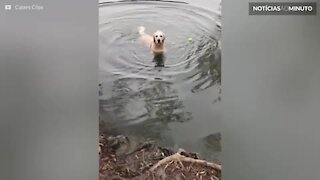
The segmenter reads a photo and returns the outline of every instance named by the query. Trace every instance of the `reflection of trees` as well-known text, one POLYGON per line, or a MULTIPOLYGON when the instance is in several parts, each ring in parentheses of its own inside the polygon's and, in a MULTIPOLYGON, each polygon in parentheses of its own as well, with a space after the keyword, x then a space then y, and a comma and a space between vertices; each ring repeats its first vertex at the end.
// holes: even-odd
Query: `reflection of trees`
POLYGON ((192 92, 196 92, 207 89, 208 88, 216 84, 220 84, 221 82, 221 52, 219 47, 218 49, 215 40, 214 43, 206 41, 203 41, 198 47, 195 53, 197 60, 198 65, 197 66, 197 71, 193 74, 190 76, 186 78, 189 79, 194 79, 194 82, 196 82, 196 85, 192 88, 192 92), (201 56, 199 57, 196 55, 200 54, 201 56))
POLYGON ((190 112, 185 112, 183 104, 179 98, 176 91, 172 89, 172 84, 168 82, 156 80, 152 81, 144 79, 124 78, 126 79, 119 79, 113 82, 112 97, 106 100, 100 100, 100 106, 101 120, 105 121, 109 121, 109 119, 104 119, 104 115, 112 114, 115 117, 112 123, 115 126, 125 126, 131 124, 123 131, 130 131, 136 134, 144 135, 147 134, 150 138, 157 139, 161 139, 161 132, 167 128, 169 122, 182 122, 190 120, 191 116, 190 112))

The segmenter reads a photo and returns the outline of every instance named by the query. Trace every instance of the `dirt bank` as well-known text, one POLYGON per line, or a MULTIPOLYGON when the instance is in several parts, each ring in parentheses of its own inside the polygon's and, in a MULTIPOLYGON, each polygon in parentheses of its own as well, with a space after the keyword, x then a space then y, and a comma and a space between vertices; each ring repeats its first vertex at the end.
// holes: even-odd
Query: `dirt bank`
POLYGON ((198 154, 194 153, 189 153, 180 148, 177 153, 169 149, 157 146, 155 142, 151 141, 141 142, 133 149, 129 151, 128 144, 130 144, 130 139, 122 135, 116 136, 109 136, 106 134, 101 134, 100 137, 99 153, 100 159, 100 168, 99 170, 100 180, 125 180, 129 179, 134 180, 221 180, 221 166, 219 162, 210 162, 199 159, 198 154))

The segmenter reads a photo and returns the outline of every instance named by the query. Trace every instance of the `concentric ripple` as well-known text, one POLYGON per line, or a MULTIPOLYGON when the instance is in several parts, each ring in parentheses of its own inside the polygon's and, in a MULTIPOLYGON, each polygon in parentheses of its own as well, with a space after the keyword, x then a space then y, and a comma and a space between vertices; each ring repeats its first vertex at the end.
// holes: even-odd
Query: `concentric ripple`
MULTIPOLYGON (((209 91, 215 87, 219 88, 220 84, 221 65, 220 46, 221 23, 219 13, 183 2, 163 1, 123 1, 100 3, 99 11, 100 15, 99 25, 100 51, 99 63, 100 71, 100 80, 103 88, 100 103, 102 118, 104 120, 116 119, 114 124, 119 126, 134 127, 136 132, 142 130, 150 136, 158 137, 162 130, 171 122, 185 122, 193 119, 193 111, 187 110, 184 101, 194 94, 201 96, 202 91, 209 91), (139 42, 138 26, 146 26, 146 32, 152 34, 157 30, 163 31, 166 36, 165 46, 167 50, 164 56, 155 58, 148 48, 139 42), (187 40, 192 37, 192 41, 187 40)), ((216 93, 210 98, 201 98, 211 103, 221 95, 216 93)))

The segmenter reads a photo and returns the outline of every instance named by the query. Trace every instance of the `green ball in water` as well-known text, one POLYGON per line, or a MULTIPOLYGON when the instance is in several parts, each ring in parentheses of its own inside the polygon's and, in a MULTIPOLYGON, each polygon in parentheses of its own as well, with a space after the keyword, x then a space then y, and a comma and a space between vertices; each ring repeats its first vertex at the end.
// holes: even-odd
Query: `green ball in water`
POLYGON ((189 36, 188 41, 191 42, 192 40, 191 36, 190 38, 189 36))

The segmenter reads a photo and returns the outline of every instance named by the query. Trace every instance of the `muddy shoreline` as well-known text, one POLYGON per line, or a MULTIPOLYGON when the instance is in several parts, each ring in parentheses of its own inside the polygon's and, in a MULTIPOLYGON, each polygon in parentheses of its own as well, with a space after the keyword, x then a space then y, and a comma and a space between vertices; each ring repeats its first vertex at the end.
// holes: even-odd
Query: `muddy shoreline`
POLYGON ((139 142, 134 149, 129 149, 130 141, 129 137, 121 135, 113 136, 105 132, 100 132, 99 141, 99 155, 100 159, 99 176, 99 180, 124 180, 128 179, 135 180, 199 180, 212 180, 221 180, 221 163, 217 161, 215 163, 200 159, 198 153, 187 152, 182 149, 180 149, 176 152, 170 149, 158 146, 155 141, 149 141, 139 142))

